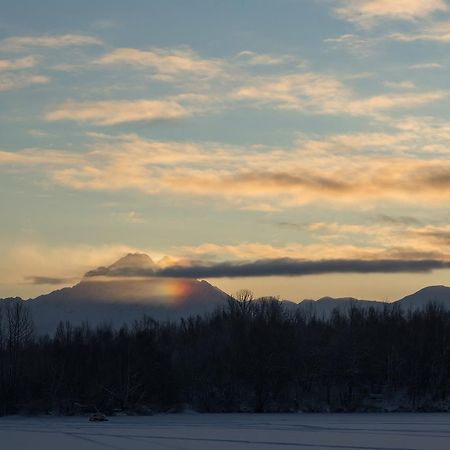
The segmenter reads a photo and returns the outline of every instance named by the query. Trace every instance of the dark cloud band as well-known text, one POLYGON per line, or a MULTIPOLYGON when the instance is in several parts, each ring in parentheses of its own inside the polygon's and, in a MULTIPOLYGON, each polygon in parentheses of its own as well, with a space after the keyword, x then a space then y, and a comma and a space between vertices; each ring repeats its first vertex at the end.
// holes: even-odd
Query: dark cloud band
POLYGON ((251 262, 226 262, 214 264, 203 264, 188 266, 172 266, 158 271, 156 275, 168 277, 203 278, 240 277, 281 276, 296 276, 315 275, 333 273, 402 273, 427 272, 437 269, 450 268, 450 262, 437 260, 347 260, 343 259, 311 261, 286 258, 280 259, 268 259, 251 262))

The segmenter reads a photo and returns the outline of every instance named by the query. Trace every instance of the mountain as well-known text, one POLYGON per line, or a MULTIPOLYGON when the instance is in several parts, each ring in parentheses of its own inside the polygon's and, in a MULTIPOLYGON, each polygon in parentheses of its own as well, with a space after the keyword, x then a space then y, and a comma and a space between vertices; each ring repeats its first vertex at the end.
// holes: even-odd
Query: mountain
POLYGON ((421 309, 425 307, 431 302, 439 304, 448 309, 450 309, 450 287, 439 285, 437 286, 430 286, 422 289, 395 302, 395 304, 406 310, 421 309))
POLYGON ((339 312, 344 314, 349 312, 350 308, 356 306, 366 309, 371 307, 376 308, 382 308, 385 304, 384 302, 371 300, 363 300, 350 297, 340 298, 324 297, 317 300, 313 300, 307 299, 302 301, 298 304, 298 308, 308 316, 315 316, 321 318, 328 318, 334 310, 338 310, 339 312))
MULTIPOLYGON (((147 255, 139 253, 127 255, 107 267, 100 267, 86 273, 79 283, 25 301, 31 311, 38 333, 53 332, 60 321, 69 321, 75 326, 87 322, 94 326, 103 323, 108 323, 115 327, 128 323, 140 318, 145 314, 157 320, 174 320, 184 317, 210 312, 224 304, 229 295, 205 281, 185 278, 173 278, 158 276, 158 270, 173 264, 173 260, 166 257, 156 263, 147 255)), ((370 300, 363 300, 350 297, 339 298, 325 297, 315 300, 306 299, 298 303, 283 301, 285 308, 290 311, 300 310, 310 317, 329 318, 335 309, 346 315, 353 305, 365 309, 372 308, 379 309, 395 305, 406 311, 425 308, 431 301, 442 305, 450 310, 450 287, 442 286, 429 286, 392 303, 370 300)), ((0 300, 4 303, 24 301, 18 297, 0 300)))
POLYGON ((326 318, 330 317, 333 311, 337 310, 342 313, 348 313, 351 307, 355 306, 366 309, 372 308, 379 309, 396 306, 405 311, 415 310, 424 308, 431 303, 441 304, 445 309, 450 309, 450 287, 442 286, 432 286, 426 287, 412 294, 390 303, 373 300, 363 300, 350 297, 340 298, 324 297, 317 300, 303 300, 298 304, 298 308, 305 313, 310 316, 314 315, 320 318, 326 318))
POLYGON ((110 323, 116 327, 140 318, 144 313, 159 320, 172 319, 209 312, 225 302, 227 294, 205 281, 190 279, 159 277, 155 275, 158 266, 145 254, 129 254, 107 267, 100 267, 87 273, 78 284, 27 300, 38 332, 52 332, 60 321, 70 321, 74 326, 86 322, 91 324, 110 323))

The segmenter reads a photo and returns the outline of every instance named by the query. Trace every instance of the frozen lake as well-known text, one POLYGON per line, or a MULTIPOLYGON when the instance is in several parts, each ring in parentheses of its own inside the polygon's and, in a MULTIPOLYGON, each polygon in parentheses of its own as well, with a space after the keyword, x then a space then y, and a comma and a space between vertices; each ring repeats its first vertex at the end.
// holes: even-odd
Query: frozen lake
POLYGON ((279 449, 346 450, 401 450, 419 449, 426 450, 450 450, 450 414, 410 414, 188 414, 158 415, 150 417, 113 417, 106 423, 90 423, 87 418, 9 417, 0 418, 0 450, 96 450, 115 449, 120 450, 168 449, 187 450, 260 449, 264 450, 279 449))

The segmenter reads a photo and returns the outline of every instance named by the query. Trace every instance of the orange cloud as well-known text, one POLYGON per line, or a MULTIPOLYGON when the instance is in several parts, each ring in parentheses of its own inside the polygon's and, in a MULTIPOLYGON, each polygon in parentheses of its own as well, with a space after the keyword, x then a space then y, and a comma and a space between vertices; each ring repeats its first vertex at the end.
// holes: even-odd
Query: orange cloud
POLYGON ((168 119, 176 119, 189 116, 193 114, 196 109, 181 105, 178 101, 170 99, 162 100, 133 100, 84 102, 67 102, 61 105, 46 115, 47 120, 53 121, 66 120, 87 121, 93 123, 103 125, 112 125, 123 123, 141 121, 150 121, 168 119))
POLYGON ((358 116, 377 116, 381 113, 389 110, 414 107, 441 100, 449 96, 447 91, 434 91, 418 93, 393 93, 363 98, 357 98, 351 90, 338 80, 330 76, 310 72, 298 75, 290 75, 271 77, 260 77, 255 79, 251 85, 241 87, 234 91, 232 97, 238 100, 250 100, 259 104, 273 104, 280 109, 305 111, 322 114, 348 114, 358 116))
MULTIPOLYGON (((85 152, 75 152, 26 150, 19 152, 0 152, 0 162, 7 167, 12 165, 29 167, 39 166, 53 183, 77 189, 112 191, 126 189, 134 189, 150 194, 164 194, 200 197, 214 199, 220 198, 240 208, 271 210, 296 206, 318 201, 334 204, 341 202, 350 204, 364 202, 368 205, 383 201, 415 203, 421 201, 437 204, 448 202, 450 198, 450 165, 443 148, 434 159, 420 155, 429 148, 432 130, 420 137, 411 123, 411 128, 392 135, 375 134, 374 152, 367 152, 368 147, 363 144, 364 135, 339 135, 321 140, 299 142, 298 147, 284 149, 257 147, 246 148, 208 144, 148 141, 133 135, 115 136, 110 139, 97 136, 98 142, 85 152), (390 153, 382 151, 384 138, 387 148, 394 148, 390 153), (406 151, 405 142, 411 147, 406 151)), ((441 130, 443 142, 450 131, 444 125, 441 130)), ((446 145, 437 140, 436 145, 446 145)))

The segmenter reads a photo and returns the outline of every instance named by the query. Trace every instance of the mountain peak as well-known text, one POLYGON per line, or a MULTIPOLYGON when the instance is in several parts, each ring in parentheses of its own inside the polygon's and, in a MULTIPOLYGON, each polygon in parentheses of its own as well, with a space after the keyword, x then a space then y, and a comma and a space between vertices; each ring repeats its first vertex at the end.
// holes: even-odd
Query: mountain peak
POLYGON ((97 276, 145 276, 152 275, 156 272, 157 266, 147 254, 141 253, 129 253, 112 264, 107 267, 102 266, 90 271, 85 274, 85 278, 89 278, 97 276))
POLYGON ((446 293, 450 292, 450 287, 448 287, 444 285, 435 285, 431 286, 428 286, 423 288, 416 292, 416 293, 423 292, 446 292, 446 293))
POLYGON ((430 286, 423 288, 418 291, 399 300, 397 303, 407 308, 421 308, 427 305, 428 303, 433 302, 444 304, 450 304, 450 287, 442 285, 436 285, 434 286, 430 286))
POLYGON ((112 270, 120 268, 132 268, 147 269, 152 268, 153 270, 156 266, 152 259, 146 254, 142 253, 129 253, 108 267, 112 270))

